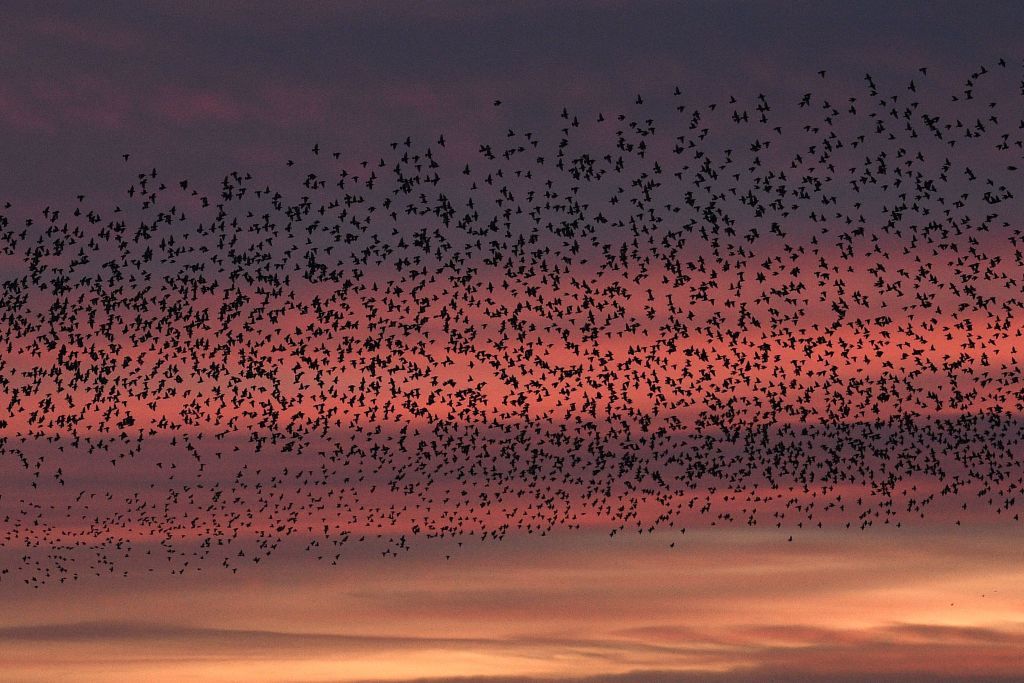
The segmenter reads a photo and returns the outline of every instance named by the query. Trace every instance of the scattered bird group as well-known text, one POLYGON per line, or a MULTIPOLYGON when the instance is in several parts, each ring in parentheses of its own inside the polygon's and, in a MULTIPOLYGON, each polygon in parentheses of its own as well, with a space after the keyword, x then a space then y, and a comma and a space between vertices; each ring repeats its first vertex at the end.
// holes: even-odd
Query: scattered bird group
POLYGON ((73 206, 0 221, 0 575, 34 584, 140 569, 182 572, 214 564, 236 571, 294 543, 321 560, 341 562, 347 544, 375 541, 385 557, 407 552, 415 538, 485 540, 602 525, 612 534, 724 524, 855 528, 902 523, 934 510, 958 524, 970 505, 1014 519, 1021 485, 1024 381, 1019 365, 1024 301, 1024 225, 1014 193, 1024 151, 1024 83, 1003 60, 975 71, 951 96, 921 68, 909 84, 885 89, 870 75, 845 95, 819 70, 830 94, 809 92, 779 104, 763 93, 694 107, 676 87, 668 121, 654 122, 641 96, 617 114, 563 110, 547 134, 511 130, 465 159, 441 136, 429 146, 400 138, 380 157, 347 163, 315 144, 294 187, 272 187, 243 172, 229 172, 215 193, 149 170, 137 174, 120 207, 91 209, 80 194, 73 206))

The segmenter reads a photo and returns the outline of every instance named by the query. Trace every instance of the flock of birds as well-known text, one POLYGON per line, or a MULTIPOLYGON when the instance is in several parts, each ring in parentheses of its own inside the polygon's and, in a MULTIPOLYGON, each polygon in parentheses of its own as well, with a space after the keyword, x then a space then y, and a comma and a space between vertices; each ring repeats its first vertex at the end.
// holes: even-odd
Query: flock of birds
POLYGON ((425 145, 399 138, 375 158, 351 162, 318 146, 288 167, 295 186, 274 188, 243 172, 228 173, 215 193, 149 170, 137 174, 120 205, 100 210, 79 196, 66 207, 0 220, 0 578, 38 585, 99 574, 223 567, 236 571, 293 545, 324 561, 342 562, 348 545, 375 542, 382 556, 401 556, 417 538, 445 539, 446 553, 467 542, 590 527, 644 533, 704 524, 860 528, 919 519, 930 509, 958 524, 969 509, 1018 519, 1024 378, 1019 368, 1024 292, 1023 226, 1014 192, 1024 153, 1024 83, 1018 70, 1002 60, 977 70, 950 94, 922 68, 900 85, 834 84, 820 71, 821 90, 782 102, 762 94, 694 106, 677 87, 657 126, 641 95, 620 113, 562 111, 547 133, 511 130, 469 152, 441 136, 425 145))

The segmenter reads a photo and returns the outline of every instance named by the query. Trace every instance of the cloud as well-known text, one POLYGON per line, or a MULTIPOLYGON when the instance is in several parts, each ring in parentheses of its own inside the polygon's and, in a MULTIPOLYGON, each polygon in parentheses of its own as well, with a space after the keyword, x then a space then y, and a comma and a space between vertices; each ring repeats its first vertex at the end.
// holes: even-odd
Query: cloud
POLYGON ((28 22, 28 29, 43 40, 53 40, 65 44, 73 44, 91 49, 124 52, 138 47, 144 42, 144 36, 136 30, 116 23, 90 20, 81 17, 71 20, 63 16, 51 15, 41 17, 34 21, 28 22))
POLYGON ((227 93, 217 90, 196 88, 178 85, 163 86, 148 97, 149 105, 156 115, 167 119, 177 124, 211 123, 235 123, 241 120, 243 115, 242 106, 227 93))
POLYGON ((711 648, 682 646, 674 647, 620 640, 556 638, 517 636, 501 638, 429 637, 324 633, 194 627, 185 625, 121 621, 89 621, 85 622, 25 625, 0 628, 0 642, 85 643, 101 643, 148 647, 157 643, 172 648, 176 643, 192 650, 213 651, 222 654, 256 651, 267 657, 319 652, 442 650, 516 651, 525 653, 556 649, 572 651, 580 656, 604 659, 611 653, 626 651, 656 655, 708 655, 715 651, 711 648))
MULTIPOLYGON (((414 659, 427 656, 472 657, 479 661, 518 661, 527 672, 539 662, 556 660, 575 661, 578 671, 611 673, 569 677, 564 667, 549 677, 472 677, 460 679, 469 683, 504 683, 569 679, 583 683, 629 683, 633 681, 663 681, 854 680, 864 675, 900 681, 948 679, 1007 680, 1024 653, 1024 631, 1019 624, 989 627, 902 623, 874 629, 832 629, 799 625, 786 629, 724 629, 714 642, 693 638, 694 633, 681 631, 673 644, 662 643, 671 632, 632 630, 636 638, 508 636, 483 638, 349 634, 199 627, 148 622, 94 621, 12 626, 0 629, 0 643, 11 643, 18 652, 60 644, 62 652, 77 649, 91 654, 84 660, 91 665, 117 666, 121 662, 151 659, 166 664, 190 658, 225 662, 255 659, 269 661, 332 661, 346 657, 414 659), (785 634, 792 642, 782 645, 776 637, 785 634), (639 639, 646 633, 656 642, 639 639)), ((424 678, 407 679, 423 683, 454 679, 424 678)))
POLYGON ((69 642, 114 642, 130 644, 172 643, 176 642, 203 649, 217 649, 236 648, 279 654, 295 650, 381 650, 450 647, 454 646, 476 648, 497 645, 496 641, 479 639, 376 636, 323 633, 193 627, 185 625, 121 621, 89 621, 85 622, 39 624, 0 628, 0 641, 69 642))
MULTIPOLYGON (((402 683, 702 683, 761 683, 765 681, 803 683, 827 682, 844 683, 861 683, 866 679, 860 674, 811 674, 759 667, 739 671, 729 672, 638 670, 617 674, 577 677, 525 677, 503 676, 486 677, 426 678, 408 679, 402 683)), ((938 681, 958 681, 995 683, 1019 681, 1019 677, 1009 676, 989 676, 916 674, 900 672, 888 672, 878 676, 878 680, 885 680, 894 683, 922 683, 938 681)))

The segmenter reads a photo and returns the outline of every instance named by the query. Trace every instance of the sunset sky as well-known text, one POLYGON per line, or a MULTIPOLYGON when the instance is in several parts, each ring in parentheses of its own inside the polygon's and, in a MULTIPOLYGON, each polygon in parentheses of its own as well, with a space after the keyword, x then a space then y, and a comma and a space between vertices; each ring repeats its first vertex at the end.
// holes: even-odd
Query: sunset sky
MULTIPOLYGON (((926 478, 902 481, 891 497, 899 516, 860 505, 874 493, 864 480, 839 486, 844 517, 815 485, 785 480, 776 500, 759 500, 761 524, 744 526, 752 502, 710 482, 639 510, 646 522, 662 510, 707 505, 712 514, 653 531, 639 521, 623 529, 577 487, 557 501, 546 493, 461 507, 446 496, 466 483, 446 471, 422 486, 447 504, 428 513, 373 478, 308 484, 300 501, 338 497, 338 527, 354 536, 382 534, 383 544, 351 545, 338 558, 303 535, 260 564, 202 563, 204 545, 251 505, 273 471, 316 471, 321 461, 310 453, 250 452, 258 420, 240 408, 196 417, 185 437, 157 427, 129 458, 64 453, 59 474, 41 459, 53 450, 65 424, 38 420, 27 398, 18 408, 6 383, 0 397, 0 622, 0 681, 511 681, 1019 680, 1024 673, 1024 531, 1012 510, 940 497, 920 516, 915 502, 941 488, 926 478), (511 526, 500 542, 478 533, 405 545, 405 536, 446 520, 475 532, 505 518, 511 526), (173 520, 181 552, 165 564, 160 513, 173 520), (150 486, 158 470, 186 492, 162 509, 164 490, 150 486), (233 479, 246 485, 226 504, 205 483, 233 479), (774 524, 785 500, 817 514, 774 524), (209 458, 181 456, 178 440, 209 458)), ((391 152, 393 140, 448 138, 445 160, 460 168, 485 144, 520 130, 557 131, 566 105, 590 118, 630 108, 641 92, 653 111, 668 118, 674 89, 697 106, 762 93, 793 105, 813 87, 833 97, 864 88, 864 73, 901 92, 912 77, 942 93, 956 91, 970 72, 1004 57, 1020 73, 1024 11, 1018 3, 892 2, 594 2, 217 2, 11 2, 0 13, 0 195, 13 224, 53 208, 137 211, 124 190, 151 168, 217 195, 228 172, 251 173, 257 185, 299 188, 308 165, 357 162, 391 152)), ((362 428, 342 434, 346 445, 404 438, 399 426, 499 410, 501 371, 459 359, 432 369, 447 394, 427 410, 378 414, 378 403, 294 401, 283 414, 342 413, 362 428)), ((523 366, 511 374, 538 393, 516 412, 523 434, 534 421, 574 419, 579 408, 662 410, 644 383, 680 379, 667 364, 660 375, 627 369, 641 334, 627 328, 598 346, 630 397, 549 391, 523 366)), ((910 367, 913 315, 886 310, 901 328, 877 347, 878 327, 836 334, 806 358, 781 342, 764 346, 779 366, 803 362, 821 373, 835 347, 854 351, 842 379, 910 367)), ((102 351, 124 357, 123 376, 154 363, 188 364, 188 349, 241 333, 267 349, 247 366, 298 364, 279 347, 278 328, 301 339, 307 319, 292 315, 193 335, 177 350, 132 357, 146 343, 124 334, 102 351)), ((149 425, 188 412, 188 395, 90 411, 90 387, 68 390, 81 412, 80 432, 102 440, 111 414, 149 425)), ((508 359, 525 349, 494 331, 518 296, 510 288, 451 325, 480 332, 472 342, 508 359)), ((941 364, 993 316, 939 314, 927 344, 912 357, 941 364)), ((59 364, 87 322, 76 319, 47 351, 0 347, 0 378, 59 364)), ((960 358, 1019 377, 1020 319, 960 358)), ((661 324, 675 313, 646 289, 668 275, 657 266, 621 290, 623 310, 661 324)), ((987 375, 953 388, 974 393, 970 410, 934 409, 939 417, 997 409, 1019 422, 1022 397, 1012 406, 987 375)), ((263 540, 265 531, 316 522, 312 509, 282 506, 249 517, 241 537, 263 540)), ((734 388, 708 382, 670 416, 685 423, 734 388)), ((995 296, 1023 274, 1007 250, 978 291, 995 296)), ((572 364, 579 350, 539 323, 546 365, 572 364)), ((408 333, 398 355, 416 362, 444 354, 427 332, 408 333)), ((1022 217, 1019 201, 977 247, 998 252, 1022 217)), ((339 392, 371 377, 364 368, 300 360, 327 369, 339 392)), ((850 269, 849 286, 870 293, 851 313, 874 318, 875 281, 850 269)), ((1003 112, 1021 118, 1021 78, 1009 77, 1003 112)), ((405 392, 430 391, 427 379, 409 370, 392 375, 405 392)), ((354 295, 345 312, 363 321, 403 312, 372 310, 354 295)), ((941 464, 992 445, 978 440, 934 456, 941 464)), ((0 280, 21 275, 19 256, 0 253, 0 280)), ((609 285, 615 276, 580 263, 571 274, 609 285)), ((298 290, 301 305, 332 295, 332 283, 298 290)), ((45 296, 27 303, 1 298, 6 324, 45 296)), ((800 401, 819 407, 837 399, 814 385, 800 401)), ((383 289, 392 273, 385 264, 366 273, 365 282, 383 289)), ((183 189, 175 199, 200 221, 210 217, 183 189)), ((481 281, 505 276, 483 260, 471 265, 481 281)), ((192 298, 212 308, 226 306, 227 296, 215 291, 192 298)), ((710 332, 693 333, 694 349, 722 347, 710 332)), ((918 384, 947 399, 941 379, 914 376, 918 384)), ((374 356, 366 328, 350 333, 365 349, 357 360, 374 356)), ((909 250, 888 263, 890 270, 917 268, 909 250)), ((793 217, 793 244, 817 226, 793 217)), ((833 315, 822 299, 807 319, 816 323, 833 315)), ((996 456, 1009 468, 1021 458, 1018 445, 996 456)), ((849 421, 870 419, 870 392, 849 421)), ((771 365, 746 369, 749 377, 771 379, 771 365)), ((934 300, 949 313, 956 299, 947 291, 934 300)), ((743 304, 760 316, 769 305, 750 297, 743 304)), ((440 284, 423 290, 437 302, 449 294, 440 284)), ((782 106, 780 127, 803 125, 782 106)), ((692 306, 702 316, 714 316, 715 301, 692 306)), ((734 271, 718 278, 724 291, 741 276, 734 271)), ((761 255, 787 256, 782 240, 761 255)), ((909 405, 892 398, 882 418, 909 405)), ((258 373, 239 384, 260 393, 258 373)), ((1001 160, 996 181, 1014 182, 1001 160)), ((1009 479, 1000 501, 1021 492, 1009 479)), ((590 143, 601 134, 584 127, 578 135, 590 143)))

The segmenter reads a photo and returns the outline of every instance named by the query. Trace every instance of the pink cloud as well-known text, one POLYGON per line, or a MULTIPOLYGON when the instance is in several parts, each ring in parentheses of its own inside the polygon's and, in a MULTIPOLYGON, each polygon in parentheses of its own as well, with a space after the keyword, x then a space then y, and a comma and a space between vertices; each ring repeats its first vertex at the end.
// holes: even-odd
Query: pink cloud
POLYGON ((23 96, 4 84, 0 84, 0 122, 19 130, 30 132, 41 132, 52 133, 55 128, 50 118, 33 109, 23 96))
POLYGON ((257 116, 265 123, 284 126, 306 123, 313 123, 321 121, 326 117, 330 104, 328 94, 321 89, 308 86, 278 83, 267 87, 262 90, 258 103, 257 116))
POLYGON ((50 80, 35 80, 19 87, 0 86, 0 121, 23 131, 53 133, 63 126, 74 126, 85 124, 108 129, 119 129, 123 127, 132 107, 130 97, 107 81, 92 77, 79 77, 58 82, 50 80))
POLYGON ((92 48, 122 51, 131 49, 140 43, 140 37, 137 33, 122 27, 92 22, 85 24, 80 21, 69 21, 61 17, 50 16, 39 19, 32 26, 34 32, 45 37, 57 40, 64 44, 75 43, 92 48))
POLYGON ((179 86, 165 86, 155 93, 151 106, 159 116, 178 124, 191 124, 204 122, 231 123, 239 121, 242 116, 242 107, 231 97, 219 91, 191 89, 179 86))

